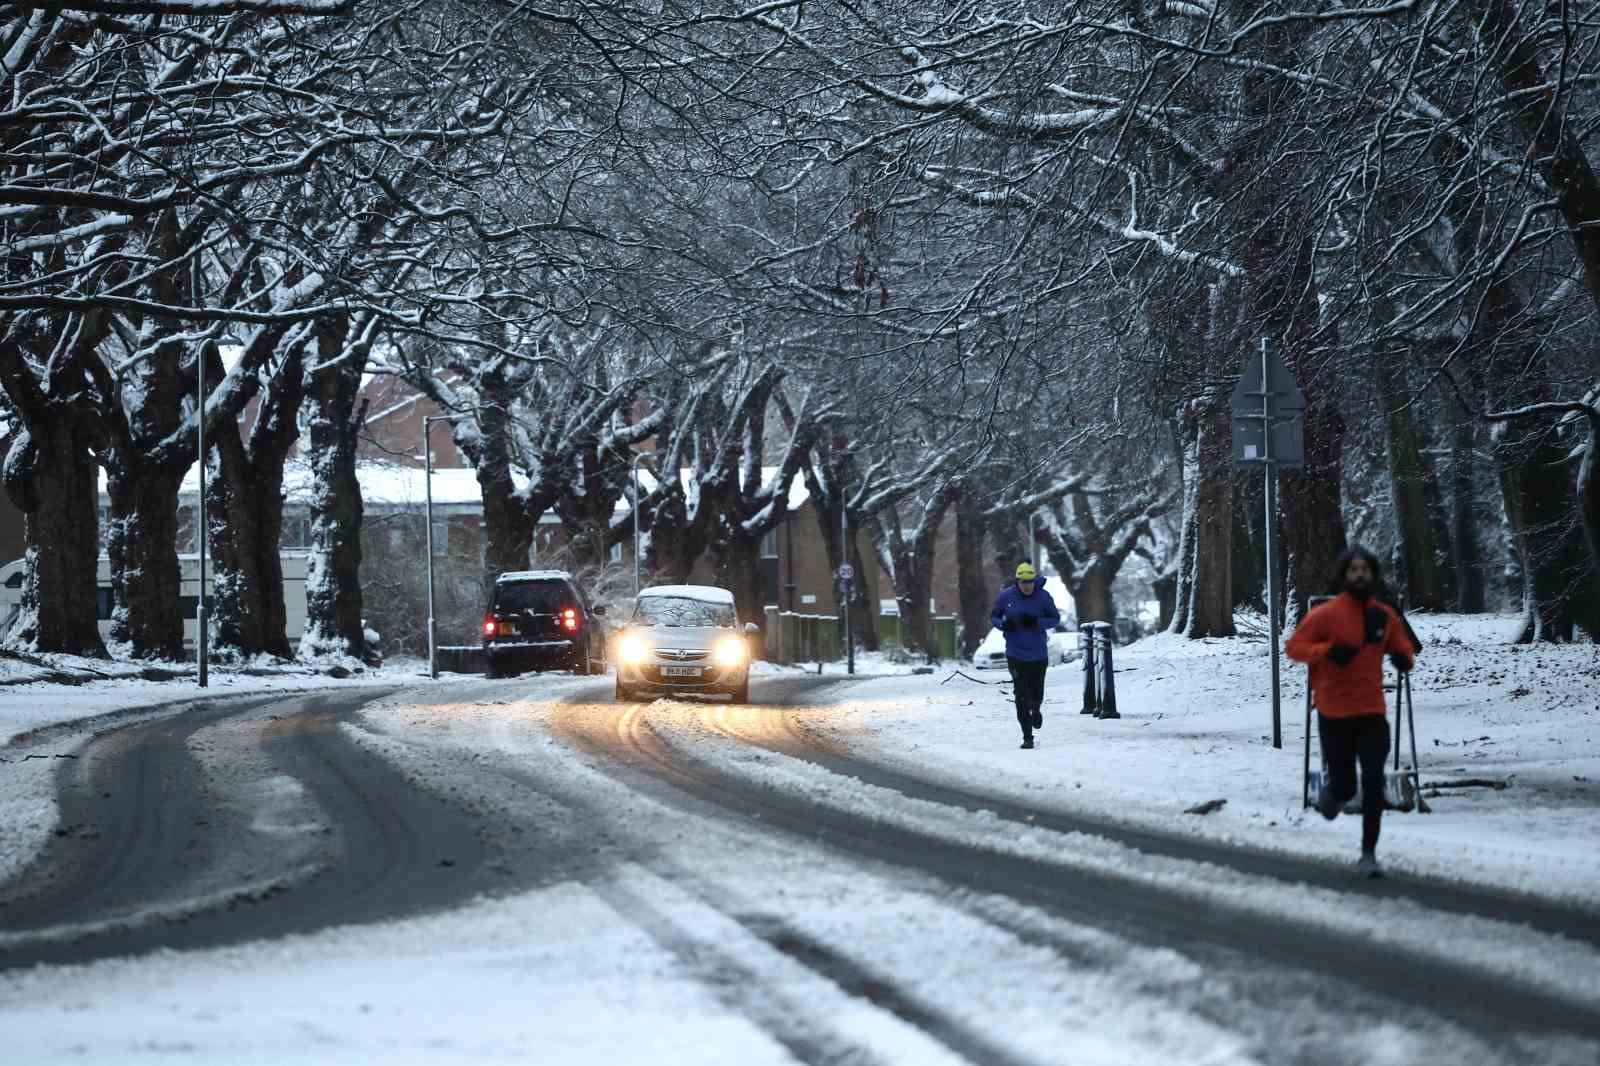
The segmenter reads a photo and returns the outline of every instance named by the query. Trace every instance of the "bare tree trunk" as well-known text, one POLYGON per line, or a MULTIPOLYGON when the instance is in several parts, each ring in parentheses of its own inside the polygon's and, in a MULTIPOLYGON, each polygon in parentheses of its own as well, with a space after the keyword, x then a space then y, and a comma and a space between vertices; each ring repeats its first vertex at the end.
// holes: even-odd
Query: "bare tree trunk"
POLYGON ((1182 446, 1183 494, 1180 522, 1180 538, 1172 575, 1173 585, 1173 609, 1165 631, 1180 634, 1187 633, 1190 624, 1198 534, 1199 479, 1198 472, 1199 443, 1197 434, 1187 434, 1182 446))
POLYGON ((1234 636, 1231 552, 1233 474, 1231 456, 1231 429, 1228 403, 1211 400, 1200 414, 1196 428, 1196 451, 1193 566, 1189 592, 1188 615, 1183 633, 1191 638, 1234 636))
POLYGON ((478 413, 480 448, 473 458, 483 506, 483 528, 485 537, 484 594, 488 598, 497 579, 502 573, 527 569, 533 545, 537 518, 527 499, 519 495, 512 477, 510 457, 512 453, 507 395, 487 393, 478 413))
POLYGON ((1482 613, 1486 608, 1486 598, 1484 566, 1478 531, 1476 486, 1474 477, 1475 455, 1475 425, 1469 414, 1454 402, 1448 401, 1453 415, 1451 446, 1451 481, 1453 532, 1450 540, 1457 587, 1456 609, 1464 613, 1482 613))
POLYGON ((1524 445, 1522 455, 1502 466, 1502 488, 1523 568, 1524 599, 1527 615, 1519 642, 1563 642, 1572 639, 1577 613, 1574 600, 1584 594, 1591 567, 1570 502, 1573 489, 1567 450, 1554 427, 1545 427, 1533 442, 1524 445))
POLYGON ((1306 387, 1307 402, 1304 469, 1282 473, 1279 484, 1280 530, 1283 555, 1279 563, 1286 571, 1284 608, 1295 617, 1304 616, 1309 596, 1320 594, 1331 562, 1348 546, 1342 514, 1342 480, 1346 425, 1337 405, 1315 387, 1306 387))
POLYGON ((881 635, 879 625, 879 608, 876 589, 869 587, 867 580, 866 558, 855 535, 850 546, 852 563, 856 576, 853 583, 855 588, 850 604, 852 633, 866 651, 878 651, 881 646, 881 635))
POLYGON ((931 600, 931 582, 928 575, 920 575, 909 583, 907 590, 903 593, 897 592, 897 601, 901 613, 902 637, 906 650, 923 654, 929 662, 937 662, 937 648, 933 639, 931 600))
POLYGON ((1113 585, 1115 573, 1098 560, 1077 575, 1070 588, 1074 602, 1076 618, 1080 624, 1086 621, 1099 621, 1114 622, 1116 618, 1113 585))
POLYGON ((957 502, 956 519, 956 556, 959 608, 962 627, 961 655, 969 659, 991 628, 989 618, 991 599, 983 568, 983 552, 987 528, 976 501, 969 492, 964 492, 957 502))
POLYGON ((1439 564, 1439 547, 1436 537, 1436 509, 1430 505, 1428 494, 1433 475, 1401 382, 1393 364, 1393 353, 1379 353, 1373 362, 1384 412, 1390 479, 1403 571, 1407 607, 1442 611, 1446 604, 1439 564))
POLYGON ((351 336, 349 318, 320 322, 317 329, 317 362, 327 367, 309 371, 308 391, 312 404, 307 436, 312 465, 311 546, 307 578, 307 627, 299 648, 302 659, 328 653, 347 655, 365 660, 368 656, 360 576, 363 505, 356 464, 359 431, 365 417, 365 403, 356 404, 366 360, 363 344, 351 336))
POLYGON ((1177 589, 1178 582, 1176 572, 1170 572, 1159 576, 1149 584, 1158 602, 1158 621, 1155 629, 1161 633, 1170 629, 1176 609, 1177 589))
MULTIPOLYGON (((263 393, 254 425, 250 428, 248 445, 231 424, 207 438, 215 443, 208 465, 205 507, 215 589, 212 612, 218 653, 233 652, 244 657, 263 654, 289 660, 294 654, 288 637, 281 554, 284 464, 299 434, 298 415, 304 393, 303 344, 295 340, 263 393)), ((213 348, 208 354, 208 379, 222 381, 222 362, 213 348)))
MULTIPOLYGON (((852 528, 849 560, 855 572, 854 589, 850 602, 852 635, 867 651, 877 651, 882 644, 879 630, 876 590, 869 587, 864 555, 859 545, 859 530, 852 528)), ((828 558, 830 574, 834 574, 845 561, 845 554, 841 547, 840 528, 840 503, 823 499, 813 487, 812 500, 828 558)))
POLYGON ((113 450, 108 479, 110 513, 107 546, 116 598, 112 627, 113 639, 130 643, 134 658, 183 659, 184 640, 178 548, 179 494, 183 473, 131 454, 120 446, 113 450))
POLYGON ((1593 411, 1588 415, 1589 433, 1577 478, 1577 492, 1581 522, 1587 547, 1589 568, 1585 585, 1587 592, 1581 600, 1577 620, 1595 642, 1600 643, 1600 415, 1593 411))
POLYGON ((32 650, 98 657, 107 655, 98 628, 98 496, 96 464, 89 458, 90 434, 80 419, 67 415, 23 431, 13 441, 5 463, 5 489, 23 514, 27 563, 20 618, 12 637, 32 650))
POLYGON ((742 537, 730 539, 719 547, 716 560, 719 585, 734 592, 736 613, 741 620, 758 620, 764 617, 764 609, 760 564, 760 539, 742 537))
POLYGON ((205 508, 215 592, 212 614, 216 627, 216 650, 219 656, 235 655, 243 657, 265 654, 290 658, 285 618, 273 634, 274 613, 283 618, 281 564, 264 574, 260 541, 271 539, 273 560, 277 561, 277 536, 266 538, 262 524, 276 511, 276 523, 281 530, 281 474, 270 502, 258 475, 267 472, 252 470, 237 434, 224 433, 209 450, 205 508), (276 601, 277 613, 268 598, 276 601), (275 584, 276 596, 268 590, 275 584))

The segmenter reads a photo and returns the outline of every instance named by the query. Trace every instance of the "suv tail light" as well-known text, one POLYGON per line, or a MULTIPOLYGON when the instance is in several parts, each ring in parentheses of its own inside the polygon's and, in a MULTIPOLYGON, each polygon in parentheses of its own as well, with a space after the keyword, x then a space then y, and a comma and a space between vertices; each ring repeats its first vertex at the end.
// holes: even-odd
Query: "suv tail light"
POLYGON ((570 632, 575 632, 579 627, 579 620, 575 608, 564 608, 561 613, 561 624, 562 628, 570 632))
POLYGON ((489 637, 496 635, 498 624, 498 619, 494 614, 490 613, 485 615, 482 625, 482 632, 484 636, 489 637))

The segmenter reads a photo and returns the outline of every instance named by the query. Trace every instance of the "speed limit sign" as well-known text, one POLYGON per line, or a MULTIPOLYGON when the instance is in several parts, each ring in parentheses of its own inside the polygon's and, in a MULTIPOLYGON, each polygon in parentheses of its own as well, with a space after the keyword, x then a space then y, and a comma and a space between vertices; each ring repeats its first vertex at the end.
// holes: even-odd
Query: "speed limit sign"
POLYGON ((849 564, 844 564, 839 567, 834 574, 837 581, 844 582, 852 581, 855 576, 855 572, 853 566, 849 564))

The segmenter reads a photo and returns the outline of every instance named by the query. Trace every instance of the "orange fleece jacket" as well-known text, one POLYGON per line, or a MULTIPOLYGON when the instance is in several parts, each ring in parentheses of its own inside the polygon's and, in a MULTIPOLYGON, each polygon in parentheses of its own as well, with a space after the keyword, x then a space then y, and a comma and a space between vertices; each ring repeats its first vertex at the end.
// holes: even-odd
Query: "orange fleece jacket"
POLYGON ((1401 654, 1409 668, 1414 662, 1414 648, 1395 610, 1373 598, 1363 601, 1346 592, 1308 611, 1285 646, 1287 656, 1308 665, 1315 706, 1326 717, 1349 717, 1387 713, 1382 685, 1383 659, 1388 652, 1401 654), (1375 606, 1386 614, 1382 641, 1365 643, 1365 611, 1375 606), (1359 648, 1355 658, 1343 667, 1327 657, 1331 648, 1338 643, 1359 648))

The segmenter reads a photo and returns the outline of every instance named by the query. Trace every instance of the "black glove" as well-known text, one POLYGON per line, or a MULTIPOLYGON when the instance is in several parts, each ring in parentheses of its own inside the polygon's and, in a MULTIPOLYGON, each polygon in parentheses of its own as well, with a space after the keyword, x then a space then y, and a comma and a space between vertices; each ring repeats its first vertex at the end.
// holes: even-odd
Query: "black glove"
POLYGON ((1387 613, 1380 607, 1374 605, 1367 608, 1364 615, 1365 629, 1365 643, 1383 643, 1385 639, 1387 620, 1387 613))
POLYGON ((1358 647, 1346 644, 1334 644, 1328 652, 1328 658, 1340 666, 1346 666, 1355 658, 1359 651, 1358 647))
POLYGON ((1008 634, 1014 630, 1014 625, 1011 619, 1005 618, 1000 627, 1001 632, 1008 634))
POLYGON ((1034 629, 1038 628, 1038 620, 1036 616, 1030 615, 1023 615, 1020 620, 1023 628, 1028 629, 1034 629))
POLYGON ((1409 672, 1412 665, 1400 652, 1392 652, 1389 656, 1390 661, 1398 672, 1403 673, 1409 672))

